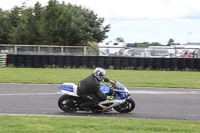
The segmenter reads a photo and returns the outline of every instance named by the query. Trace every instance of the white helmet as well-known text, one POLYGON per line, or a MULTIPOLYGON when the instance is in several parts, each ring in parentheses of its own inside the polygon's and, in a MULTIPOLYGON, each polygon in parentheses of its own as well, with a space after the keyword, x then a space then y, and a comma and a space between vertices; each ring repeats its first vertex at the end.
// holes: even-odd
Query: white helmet
POLYGON ((94 74, 96 78, 100 81, 103 81, 104 77, 105 75, 106 77, 106 71, 102 68, 97 68, 94 70, 94 74))

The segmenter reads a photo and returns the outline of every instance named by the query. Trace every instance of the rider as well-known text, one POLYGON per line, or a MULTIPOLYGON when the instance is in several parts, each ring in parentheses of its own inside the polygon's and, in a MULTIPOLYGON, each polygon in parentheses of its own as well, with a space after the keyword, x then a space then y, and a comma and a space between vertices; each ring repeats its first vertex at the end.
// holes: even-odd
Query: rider
POLYGON ((96 105, 101 101, 108 100, 112 100, 113 98, 113 96, 106 96, 100 89, 100 81, 104 81, 110 83, 114 86, 116 84, 112 82, 107 78, 105 77, 106 75, 106 71, 102 68, 96 68, 93 73, 86 78, 79 81, 78 86, 77 93, 84 101, 84 103, 80 104, 79 108, 86 108, 84 109, 88 110, 88 107, 92 105, 96 105))

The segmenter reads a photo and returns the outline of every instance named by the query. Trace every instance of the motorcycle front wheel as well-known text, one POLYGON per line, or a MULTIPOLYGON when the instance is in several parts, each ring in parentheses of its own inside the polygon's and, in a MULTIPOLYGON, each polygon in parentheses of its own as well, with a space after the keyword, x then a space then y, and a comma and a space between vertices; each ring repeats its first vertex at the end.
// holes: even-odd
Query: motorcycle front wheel
POLYGON ((131 98, 128 99, 123 103, 113 108, 120 113, 128 113, 132 111, 135 107, 135 103, 133 99, 131 98))
POLYGON ((58 100, 58 104, 59 108, 65 112, 69 113, 73 113, 77 111, 75 107, 75 104, 77 104, 77 102, 76 98, 73 97, 68 95, 62 95, 58 100))

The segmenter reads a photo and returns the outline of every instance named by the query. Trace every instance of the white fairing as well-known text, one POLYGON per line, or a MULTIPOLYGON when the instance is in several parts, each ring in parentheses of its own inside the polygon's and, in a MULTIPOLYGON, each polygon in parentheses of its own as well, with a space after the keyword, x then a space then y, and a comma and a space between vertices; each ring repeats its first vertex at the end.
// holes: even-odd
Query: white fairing
POLYGON ((127 100, 125 99, 116 99, 112 100, 108 100, 100 102, 98 105, 103 108, 111 108, 119 105, 125 102, 127 100), (104 106, 104 104, 110 104, 110 103, 113 105, 108 106, 104 106))
POLYGON ((77 85, 74 85, 73 87, 73 91, 78 97, 77 92, 77 85))
POLYGON ((72 85, 73 87, 73 92, 67 91, 65 90, 61 90, 63 93, 69 95, 79 97, 77 94, 77 85, 73 83, 63 83, 63 85, 72 85))

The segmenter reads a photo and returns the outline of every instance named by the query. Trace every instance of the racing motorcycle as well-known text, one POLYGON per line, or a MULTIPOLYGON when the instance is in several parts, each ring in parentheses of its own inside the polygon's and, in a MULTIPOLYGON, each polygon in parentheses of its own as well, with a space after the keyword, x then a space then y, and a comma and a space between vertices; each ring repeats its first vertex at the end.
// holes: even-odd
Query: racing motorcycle
MULTIPOLYGON (((117 112, 122 113, 128 113, 132 111, 135 107, 135 103, 133 99, 130 97, 130 93, 126 87, 121 83, 117 81, 113 80, 111 81, 114 82, 115 82, 115 86, 109 86, 101 83, 100 86, 101 86, 101 90, 105 95, 109 96, 113 96, 115 97, 111 100, 100 101, 98 105, 94 105, 88 108, 90 112, 91 110, 93 113, 108 112, 113 110, 113 107, 117 112)), ((58 100, 58 104, 59 108, 65 112, 70 113, 78 111, 89 111, 84 109, 83 109, 78 106, 79 105, 84 102, 77 94, 77 85, 72 83, 64 83, 60 85, 59 84, 58 89, 60 89, 63 94, 58 100)))

